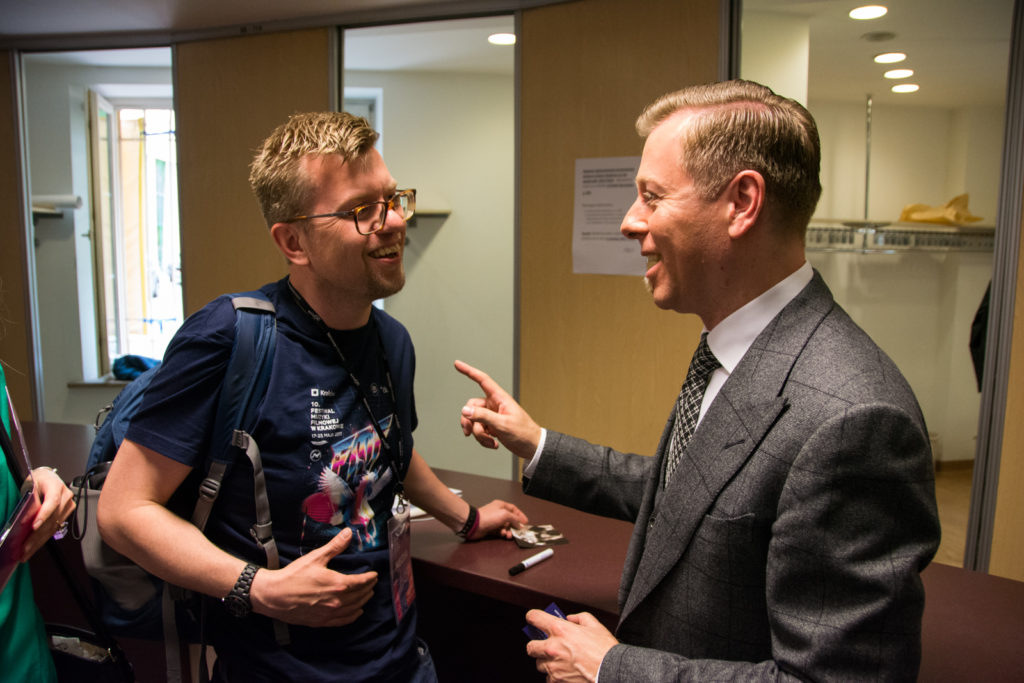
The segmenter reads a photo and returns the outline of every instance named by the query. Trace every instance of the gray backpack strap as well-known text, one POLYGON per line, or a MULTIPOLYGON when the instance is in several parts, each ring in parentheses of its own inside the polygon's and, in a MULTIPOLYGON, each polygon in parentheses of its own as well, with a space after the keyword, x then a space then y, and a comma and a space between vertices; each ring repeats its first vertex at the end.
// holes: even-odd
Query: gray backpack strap
POLYGON ((270 301, 254 297, 241 296, 237 296, 232 298, 233 307, 237 310, 241 308, 250 309, 257 309, 266 311, 272 313, 276 313, 274 306, 270 301))
POLYGON ((184 679, 181 664, 182 652, 176 625, 175 601, 172 595, 172 587, 166 581, 163 586, 162 597, 162 611, 167 683, 182 683, 184 679))
POLYGON ((213 505, 217 498, 221 484, 227 468, 227 463, 213 461, 210 465, 209 472, 200 485, 198 497, 193 512, 191 522, 201 531, 205 530, 213 505))
MULTIPOLYGON (((233 445, 244 450, 252 465, 254 478, 254 494, 256 513, 256 520, 249 532, 265 553, 267 562, 266 567, 272 570, 280 568, 280 560, 276 542, 272 534, 272 523, 264 473, 259 448, 255 440, 246 431, 237 430, 233 431, 233 445)), ((290 638, 286 624, 277 620, 273 620, 276 639, 280 645, 290 644, 290 638)))

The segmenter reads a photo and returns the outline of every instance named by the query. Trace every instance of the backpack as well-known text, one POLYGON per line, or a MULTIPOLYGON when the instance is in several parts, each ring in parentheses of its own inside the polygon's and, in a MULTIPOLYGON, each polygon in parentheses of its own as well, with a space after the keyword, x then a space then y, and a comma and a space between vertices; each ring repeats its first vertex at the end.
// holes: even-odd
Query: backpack
MULTIPOLYGON (((97 430, 87 462, 85 475, 75 479, 76 497, 75 537, 81 540, 83 560, 94 586, 100 619, 114 635, 165 641, 169 682, 181 680, 179 642, 202 642, 202 616, 197 614, 187 592, 163 582, 102 542, 95 520, 95 507, 105 476, 151 381, 160 370, 160 365, 143 372, 125 387, 97 416, 97 430)), ((279 568, 279 559, 271 531, 271 522, 258 446, 248 434, 255 424, 256 408, 266 391, 272 369, 276 337, 276 321, 274 305, 260 291, 230 295, 236 313, 234 341, 220 395, 209 449, 202 467, 185 480, 171 500, 181 497, 193 502, 191 522, 203 531, 216 500, 222 480, 229 472, 240 448, 252 460, 255 479, 256 521, 251 530, 267 556, 267 568, 279 568)), ((287 639, 287 633, 275 622, 279 639, 287 639)))

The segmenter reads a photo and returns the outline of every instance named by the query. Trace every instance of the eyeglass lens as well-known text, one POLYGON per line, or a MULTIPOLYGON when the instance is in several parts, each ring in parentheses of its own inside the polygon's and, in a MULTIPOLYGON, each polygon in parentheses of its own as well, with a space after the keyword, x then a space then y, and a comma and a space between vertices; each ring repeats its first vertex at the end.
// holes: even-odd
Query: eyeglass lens
POLYGON ((415 196, 411 194, 399 193, 388 202, 377 202, 359 207, 355 213, 355 217, 358 229, 365 234, 375 232, 381 229, 385 223, 389 204, 393 210, 404 220, 411 218, 415 208, 415 196))

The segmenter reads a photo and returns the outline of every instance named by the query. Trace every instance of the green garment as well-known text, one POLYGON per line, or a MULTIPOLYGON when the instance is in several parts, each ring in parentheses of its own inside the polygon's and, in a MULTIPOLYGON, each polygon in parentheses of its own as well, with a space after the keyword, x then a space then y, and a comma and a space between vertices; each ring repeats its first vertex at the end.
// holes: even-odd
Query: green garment
MULTIPOLYGON (((0 596, 0 679, 11 683, 56 681, 56 672, 49 652, 43 620, 34 602, 30 572, 28 564, 22 564, 16 570, 0 596)), ((5 457, 0 462, 0 511, 5 521, 19 498, 19 484, 10 473, 5 457)), ((0 366, 0 415, 3 429, 10 433, 9 418, 5 393, 6 382, 1 364, 0 366)))

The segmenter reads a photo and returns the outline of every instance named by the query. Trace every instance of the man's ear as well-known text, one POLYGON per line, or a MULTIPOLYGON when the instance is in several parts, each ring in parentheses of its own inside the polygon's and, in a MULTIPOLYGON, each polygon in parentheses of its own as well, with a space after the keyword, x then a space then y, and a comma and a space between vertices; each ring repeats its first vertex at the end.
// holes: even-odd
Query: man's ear
POLYGON ((287 223, 274 223, 270 228, 271 235, 278 248, 289 262, 296 265, 308 265, 308 258, 305 240, 301 239, 304 235, 303 230, 295 222, 287 223))
POLYGON ((764 210, 765 204, 766 190, 764 178, 759 172, 751 170, 745 170, 738 173, 726 188, 730 220, 729 233, 730 237, 735 239, 744 235, 756 225, 764 210))

